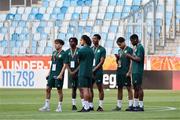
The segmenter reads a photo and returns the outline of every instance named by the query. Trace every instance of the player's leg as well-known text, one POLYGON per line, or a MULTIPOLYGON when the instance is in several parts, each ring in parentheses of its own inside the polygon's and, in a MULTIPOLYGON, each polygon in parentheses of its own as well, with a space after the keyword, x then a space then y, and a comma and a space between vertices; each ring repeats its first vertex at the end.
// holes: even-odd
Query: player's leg
POLYGON ((139 103, 140 111, 144 111, 144 102, 143 104, 144 93, 143 89, 140 85, 139 87, 139 92, 138 90, 139 99, 139 103))
POLYGON ((117 95, 117 103, 116 108, 113 109, 113 111, 120 111, 122 107, 122 103, 123 93, 123 87, 122 86, 118 86, 117 95))
POLYGON ((77 93, 76 95, 77 87, 73 86, 75 87, 72 87, 72 110, 77 110, 76 103, 76 97, 77 93))
POLYGON ((143 102, 144 93, 142 87, 142 82, 143 74, 135 74, 133 75, 134 81, 133 81, 135 93, 134 96, 134 105, 133 106, 135 107, 134 111, 144 111, 144 107, 143 102), (139 99, 139 103, 138 101, 139 99))
POLYGON ((118 74, 118 72, 116 76, 118 89, 117 92, 117 103, 116 108, 113 109, 113 111, 120 111, 122 106, 123 90, 124 83, 123 76, 122 74, 118 74))
POLYGON ((132 86, 127 86, 128 96, 128 109, 127 107, 126 111, 133 111, 133 93, 132 86))
POLYGON ((83 107, 84 107, 84 103, 83 92, 82 88, 79 88, 80 95, 82 106, 83 107))
POLYGON ((94 107, 93 103, 94 95, 93 86, 94 82, 93 80, 92 86, 91 84, 89 91, 90 89, 89 94, 90 94, 89 103, 90 111, 94 111, 94 107))
POLYGON ((50 104, 51 92, 53 85, 54 87, 55 81, 53 79, 52 80, 48 80, 48 81, 45 92, 46 96, 45 103, 43 107, 39 108, 39 111, 45 112, 46 111, 50 111, 50 104))
POLYGON ((62 88, 57 88, 58 96, 59 101, 58 104, 58 108, 57 106, 56 112, 62 112, 62 106, 63 96, 63 92, 62 88))
POLYGON ((99 106, 97 110, 98 111, 105 111, 103 109, 103 105, 104 95, 103 84, 97 84, 97 86, 99 93, 99 106))
POLYGON ((62 108, 63 94, 63 89, 62 91, 63 85, 63 80, 55 80, 55 87, 57 88, 58 96, 59 102, 58 100, 58 105, 56 111, 57 112, 62 112, 62 108))
POLYGON ((90 89, 88 88, 83 88, 82 87, 83 91, 84 105, 84 111, 80 111, 83 112, 88 112, 90 107, 89 105, 90 93, 90 89))
POLYGON ((125 75, 126 79, 125 83, 128 93, 128 109, 127 107, 126 111, 133 111, 133 92, 131 82, 131 77, 126 77, 125 75))

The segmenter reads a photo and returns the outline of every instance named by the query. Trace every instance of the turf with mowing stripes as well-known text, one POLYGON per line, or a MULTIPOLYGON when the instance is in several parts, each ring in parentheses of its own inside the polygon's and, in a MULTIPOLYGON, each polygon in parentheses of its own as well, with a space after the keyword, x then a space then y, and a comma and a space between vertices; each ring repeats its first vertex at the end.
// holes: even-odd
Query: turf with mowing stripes
MULTIPOLYGON (((63 111, 62 113, 56 113, 55 111, 57 104, 57 94, 55 88, 52 92, 51 107, 51 111, 43 113, 37 110, 44 104, 44 90, 38 89, 39 90, 25 89, 0 89, 0 120, 22 120, 26 119, 31 120, 45 120, 58 119, 58 120, 62 119, 71 120, 69 119, 78 120, 90 119, 93 120, 180 120, 180 91, 158 90, 145 90, 145 112, 124 112, 127 107, 127 93, 125 90, 124 95, 123 106, 122 111, 118 112, 114 112, 110 111, 116 106, 116 90, 105 90, 104 112, 98 113, 100 112, 80 113, 71 111, 71 90, 64 90, 64 94, 63 111), (175 110, 169 110, 175 108, 175 110)), ((94 98, 95 109, 97 109, 98 101, 98 97, 97 90, 95 90, 95 100, 94 98)), ((80 98, 78 93, 77 100, 77 106, 79 110, 81 107, 80 98)))

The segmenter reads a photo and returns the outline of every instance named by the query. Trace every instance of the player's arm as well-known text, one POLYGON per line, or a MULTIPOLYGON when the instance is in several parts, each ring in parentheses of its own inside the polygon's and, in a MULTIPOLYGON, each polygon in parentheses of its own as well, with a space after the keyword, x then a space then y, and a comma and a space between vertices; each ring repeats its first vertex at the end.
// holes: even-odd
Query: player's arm
POLYGON ((129 69, 126 75, 126 76, 130 76, 132 71, 132 60, 130 60, 130 64, 129 69))
POLYGON ((141 62, 141 58, 143 58, 143 53, 140 51, 142 51, 140 47, 137 51, 137 55, 135 56, 134 56, 130 54, 126 54, 126 58, 127 57, 133 61, 137 62, 141 62))
POLYGON ((73 72, 72 70, 72 74, 76 74, 78 71, 80 67, 80 64, 73 72))
POLYGON ((63 75, 65 71, 66 67, 66 65, 64 64, 62 69, 61 70, 61 71, 57 78, 61 80, 63 79, 63 75))
POLYGON ((93 69, 93 73, 94 72, 100 68, 104 63, 105 59, 105 57, 101 57, 99 64, 93 69))

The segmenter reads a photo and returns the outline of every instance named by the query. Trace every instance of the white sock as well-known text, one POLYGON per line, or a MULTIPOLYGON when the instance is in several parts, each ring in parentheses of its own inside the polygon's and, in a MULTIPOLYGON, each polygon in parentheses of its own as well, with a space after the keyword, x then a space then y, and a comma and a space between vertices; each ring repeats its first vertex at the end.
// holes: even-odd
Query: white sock
POLYGON ((122 100, 117 100, 117 107, 121 108, 122 106, 122 100))
POLYGON ((82 107, 84 107, 84 99, 81 99, 82 107))
POLYGON ((143 101, 139 101, 139 106, 142 108, 144 106, 143 101))
POLYGON ((134 100, 133 107, 137 107, 138 105, 138 99, 134 98, 134 100))
POLYGON ((133 100, 129 100, 129 107, 132 106, 133 106, 133 100))
POLYGON ((76 105, 76 99, 72 99, 72 105, 76 105))
POLYGON ((89 107, 93 108, 94 106, 92 102, 90 102, 89 105, 89 107))
POLYGON ((61 107, 62 106, 62 102, 58 102, 58 107, 61 107))
POLYGON ((103 100, 99 100, 99 105, 102 109, 103 107, 103 100))
POLYGON ((84 109, 87 110, 89 109, 89 102, 88 101, 84 101, 84 109))
POLYGON ((48 107, 50 106, 50 99, 46 99, 45 102, 45 106, 48 107))

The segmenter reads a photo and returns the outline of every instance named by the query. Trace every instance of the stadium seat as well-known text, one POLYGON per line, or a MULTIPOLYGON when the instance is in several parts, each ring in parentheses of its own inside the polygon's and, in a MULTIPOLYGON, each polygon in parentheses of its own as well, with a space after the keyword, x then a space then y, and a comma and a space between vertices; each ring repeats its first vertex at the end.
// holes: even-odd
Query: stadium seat
POLYGON ((44 54, 52 54, 53 50, 53 48, 49 46, 47 47, 45 47, 44 52, 44 54))
POLYGON ((13 20, 15 16, 16 15, 10 13, 8 14, 7 15, 6 20, 13 20))
POLYGON ((38 12, 35 16, 36 20, 42 20, 43 16, 43 14, 39 13, 38 12))

